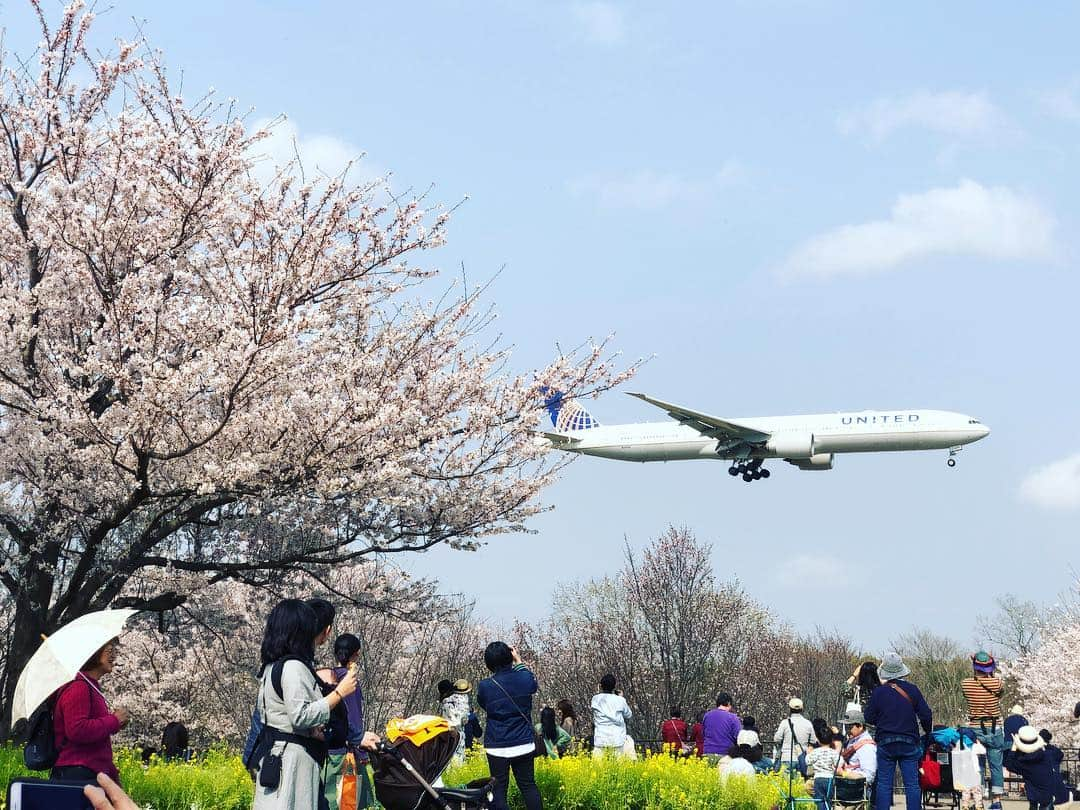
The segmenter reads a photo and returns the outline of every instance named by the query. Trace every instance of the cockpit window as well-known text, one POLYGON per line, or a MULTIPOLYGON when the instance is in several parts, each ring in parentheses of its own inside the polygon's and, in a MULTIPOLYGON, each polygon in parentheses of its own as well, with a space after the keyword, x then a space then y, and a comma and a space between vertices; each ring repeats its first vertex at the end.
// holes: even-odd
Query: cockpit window
POLYGON ((976 419, 969 419, 969 424, 978 425, 976 424, 981 424, 980 420, 976 419))

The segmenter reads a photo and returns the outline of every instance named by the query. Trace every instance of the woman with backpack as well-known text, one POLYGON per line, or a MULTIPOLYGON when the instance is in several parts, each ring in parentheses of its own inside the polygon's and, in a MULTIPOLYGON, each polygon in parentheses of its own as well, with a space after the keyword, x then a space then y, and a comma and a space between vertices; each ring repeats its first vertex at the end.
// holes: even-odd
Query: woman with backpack
MULTIPOLYGON (((287 599, 278 603, 268 617, 260 652, 262 668, 257 708, 264 725, 253 761, 257 767, 256 783, 253 810, 312 810, 320 806, 321 783, 320 770, 327 757, 327 746, 322 737, 322 729, 330 719, 332 710, 357 689, 355 675, 348 673, 324 696, 313 666, 315 639, 323 630, 313 608, 300 600, 287 599)), ((361 742, 364 748, 374 748, 380 740, 375 734, 365 733, 361 742)))
POLYGON ((118 784, 119 774, 113 759, 111 738, 127 725, 130 715, 126 709, 120 707, 111 711, 100 687, 101 678, 113 671, 119 639, 113 638, 97 651, 81 668, 75 679, 58 691, 53 708, 53 726, 55 743, 58 755, 50 776, 57 780, 82 780, 94 784, 98 773, 104 773, 118 784))

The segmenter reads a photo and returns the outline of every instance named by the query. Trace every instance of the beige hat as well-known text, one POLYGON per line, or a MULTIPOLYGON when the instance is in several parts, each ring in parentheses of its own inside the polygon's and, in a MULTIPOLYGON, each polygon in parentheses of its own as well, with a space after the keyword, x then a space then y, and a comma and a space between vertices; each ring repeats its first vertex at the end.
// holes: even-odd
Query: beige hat
POLYGON ((1025 753, 1032 753, 1044 749, 1046 744, 1037 729, 1027 724, 1019 729, 1013 739, 1013 749, 1025 753))
POLYGON ((804 703, 799 697, 793 697, 789 700, 788 705, 789 709, 793 711, 802 711, 804 707, 804 703))

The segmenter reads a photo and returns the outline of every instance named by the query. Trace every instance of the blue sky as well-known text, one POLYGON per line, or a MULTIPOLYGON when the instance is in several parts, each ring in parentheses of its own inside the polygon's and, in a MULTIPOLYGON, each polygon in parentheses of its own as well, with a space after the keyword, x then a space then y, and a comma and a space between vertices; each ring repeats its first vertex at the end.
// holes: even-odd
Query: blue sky
MULTIPOLYGON (((1074 56, 1080 10, 1068 4, 784 2, 675 3, 490 1, 396 4, 249 2, 172 4, 115 0, 97 29, 130 36, 134 16, 184 78, 188 96, 210 86, 255 108, 253 120, 285 113, 306 158, 330 168, 363 151, 367 173, 393 172, 395 187, 435 185, 433 195, 449 204, 469 196, 452 223, 450 245, 429 260, 480 282, 506 266, 491 290, 519 370, 545 363, 556 348, 612 332, 628 359, 656 354, 630 387, 708 412, 736 416, 873 408, 943 408, 979 415, 995 431, 947 470, 944 453, 841 457, 830 473, 804 473, 780 464, 769 481, 744 486, 718 462, 635 466, 583 458, 546 495, 555 510, 534 521, 535 535, 498 538, 477 555, 439 549, 408 565, 476 598, 480 613, 497 623, 543 615, 558 581, 611 573, 620 566, 623 538, 640 547, 669 524, 686 525, 715 545, 716 566, 798 628, 838 627, 873 650, 916 623, 971 642, 975 615, 999 592, 1050 601, 1073 580, 1080 499, 1076 243, 1080 156, 1080 70, 1074 56)), ((586 406, 603 422, 644 421, 659 416, 642 402, 613 393, 586 406)), ((28 5, 6 0, 0 8, 10 48, 37 42, 28 5)))

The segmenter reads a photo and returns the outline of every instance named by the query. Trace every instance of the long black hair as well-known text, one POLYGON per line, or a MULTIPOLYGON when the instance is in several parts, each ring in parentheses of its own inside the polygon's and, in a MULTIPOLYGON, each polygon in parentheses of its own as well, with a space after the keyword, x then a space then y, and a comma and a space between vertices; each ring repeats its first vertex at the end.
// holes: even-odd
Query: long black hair
POLYGON ((324 628, 318 627, 318 619, 315 612, 308 604, 298 599, 285 599, 278 603, 272 610, 268 617, 260 650, 260 657, 263 670, 272 663, 288 656, 294 656, 309 662, 314 660, 314 639, 324 628))
POLYGON ((558 733, 555 710, 549 706, 544 706, 540 712, 540 723, 542 736, 553 743, 558 743, 558 733))
POLYGON ((183 723, 174 721, 167 724, 163 730, 161 752, 165 759, 183 758, 189 744, 189 731, 183 723))
POLYGON ((336 638, 334 649, 334 656, 336 661, 343 667, 347 667, 352 658, 361 648, 361 643, 359 639, 356 635, 349 633, 344 633, 336 638))
POLYGON ((861 694, 868 696, 876 687, 881 685, 881 681, 878 674, 878 667, 875 661, 866 661, 860 667, 857 681, 861 694))

